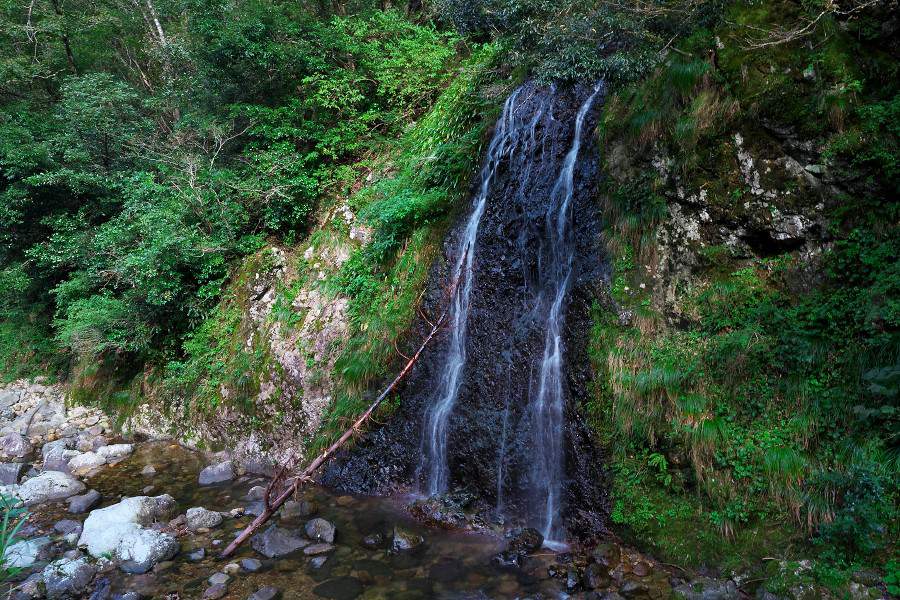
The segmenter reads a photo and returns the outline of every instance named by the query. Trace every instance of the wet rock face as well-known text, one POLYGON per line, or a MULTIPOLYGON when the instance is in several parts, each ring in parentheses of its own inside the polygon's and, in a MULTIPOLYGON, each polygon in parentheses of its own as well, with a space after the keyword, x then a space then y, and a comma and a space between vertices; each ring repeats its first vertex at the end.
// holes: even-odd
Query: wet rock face
MULTIPOLYGON (((529 83, 522 89, 516 110, 536 117, 535 145, 502 160, 491 187, 476 244, 466 348, 467 360, 458 398, 448 425, 448 458, 451 489, 467 486, 488 506, 498 506, 510 516, 528 514, 528 498, 537 485, 532 479, 534 437, 527 408, 535 392, 544 346, 544 324, 531 310, 537 300, 535 287, 540 261, 548 261, 547 224, 548 200, 572 141, 576 111, 591 91, 585 87, 557 91, 551 101, 549 90, 529 83)), ((564 518, 575 529, 585 532, 603 527, 606 504, 603 462, 591 442, 579 413, 591 375, 585 348, 590 327, 589 308, 597 286, 608 278, 608 268, 601 250, 601 227, 595 195, 599 178, 596 146, 592 134, 602 102, 599 98, 586 120, 575 175, 571 211, 575 258, 565 309, 564 349, 565 441, 564 518)), ((399 487, 418 488, 417 469, 421 461, 423 415, 434 398, 434 391, 444 365, 447 341, 446 334, 421 357, 401 394, 402 407, 386 426, 374 432, 329 467, 323 482, 343 490, 362 493, 387 492, 399 487)), ((426 313, 440 314, 466 215, 445 241, 445 259, 435 266, 424 305, 426 313)))

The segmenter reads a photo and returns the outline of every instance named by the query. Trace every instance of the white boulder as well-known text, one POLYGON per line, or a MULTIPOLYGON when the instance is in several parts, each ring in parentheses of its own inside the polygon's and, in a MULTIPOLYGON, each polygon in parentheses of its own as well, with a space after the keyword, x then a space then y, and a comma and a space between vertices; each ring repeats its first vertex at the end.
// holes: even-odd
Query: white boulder
POLYGON ((45 471, 39 475, 27 480, 19 486, 9 486, 11 493, 19 498, 27 505, 33 505, 52 500, 61 500, 85 491, 85 485, 67 473, 59 471, 45 471))

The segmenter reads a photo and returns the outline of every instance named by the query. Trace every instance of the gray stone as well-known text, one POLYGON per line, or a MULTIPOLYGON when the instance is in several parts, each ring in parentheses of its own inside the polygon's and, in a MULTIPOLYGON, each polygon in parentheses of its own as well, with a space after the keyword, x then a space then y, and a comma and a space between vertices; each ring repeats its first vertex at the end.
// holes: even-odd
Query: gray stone
POLYGON ((43 458, 43 469, 46 471, 57 471, 66 473, 70 473, 69 462, 74 458, 80 455, 80 451, 62 448, 55 448, 43 458))
POLYGON ((227 593, 227 586, 221 584, 217 584, 210 587, 205 590, 203 594, 203 598, 209 600, 217 600, 224 597, 227 593))
POLYGON ((153 465, 147 465, 141 470, 141 475, 147 477, 151 477, 156 475, 157 471, 153 465))
POLYGON ((737 587, 733 581, 729 580, 722 581, 706 577, 702 577, 682 584, 674 588, 674 591, 677 596, 687 600, 727 600, 739 596, 737 587))
POLYGON ((14 493, 18 497, 29 506, 48 501, 64 499, 84 491, 85 485, 67 473, 56 471, 46 471, 37 476, 22 483, 14 493))
POLYGON ((333 544, 323 543, 319 543, 317 544, 313 544, 308 546, 303 549, 303 553, 308 556, 312 556, 324 554, 331 552, 334 548, 333 544))
POLYGON ((265 495, 266 490, 266 486, 252 486, 245 497, 248 501, 258 501, 263 499, 265 495))
POLYGON ((42 549, 51 543, 50 537, 44 536, 20 541, 8 547, 4 553, 5 567, 18 568, 27 568, 32 566, 36 561, 42 549))
POLYGON ((95 507, 100 503, 102 496, 98 491, 92 489, 81 495, 70 497, 68 501, 68 511, 73 514, 79 514, 87 512, 95 507))
POLYGON ((85 452, 73 458, 69 462, 69 472, 75 475, 84 475, 108 463, 105 457, 93 452, 85 452))
POLYGON ((26 438, 17 432, 10 432, 0 438, 0 457, 8 459, 19 459, 24 458, 31 454, 33 448, 26 438))
POLYGON ((23 471, 25 467, 25 463, 0 463, 0 485, 14 485, 18 483, 23 471))
POLYGON ((327 562, 328 558, 327 556, 320 556, 313 557, 310 561, 310 567, 313 569, 319 569, 327 562))
POLYGON ((195 507, 187 510, 186 515, 186 520, 187 526, 190 530, 195 531, 202 528, 210 529, 218 526, 223 522, 223 518, 221 514, 217 512, 209 510, 203 507, 195 507))
POLYGON ((234 471, 231 461, 224 462, 208 466, 201 471, 199 475, 199 485, 208 485, 234 480, 234 471))
POLYGON ((251 547, 258 552, 268 558, 276 558, 288 555, 309 545, 309 542, 292 533, 288 530, 272 525, 263 532, 257 534, 251 538, 251 547))
POLYGON ((96 449, 96 453, 101 456, 109 462, 113 462, 121 460, 133 453, 134 448, 132 444, 114 444, 112 445, 106 445, 96 449))
POLYGON ((187 556, 188 560, 192 562, 198 562, 204 559, 206 555, 205 548, 201 547, 188 553, 187 556))
POLYGON ((85 522, 79 545, 87 547, 87 551, 94 557, 110 556, 120 561, 122 570, 133 573, 145 573, 157 563, 172 558, 179 550, 178 541, 171 535, 152 529, 146 528, 171 512, 175 503, 171 496, 164 495, 153 498, 144 496, 126 498, 117 504, 92 511, 85 522))
POLYGON ((273 600, 279 596, 279 590, 272 586, 266 586, 261 588, 248 597, 248 600, 273 600))
POLYGON ((309 517, 316 512, 314 505, 308 501, 304 500, 299 501, 286 501, 279 512, 281 520, 289 520, 309 517))
POLYGON ((231 577, 225 573, 222 572, 215 573, 207 579, 211 586, 212 585, 224 585, 228 583, 231 579, 231 577))
POLYGON ((50 564, 43 570, 43 578, 46 589, 47 598, 53 600, 58 598, 79 597, 87 590, 97 570, 95 566, 89 563, 86 558, 70 559, 63 558, 50 564))
POLYGON ((82 524, 78 521, 70 519, 64 519, 54 523, 54 530, 58 533, 65 535, 76 533, 80 536, 82 529, 82 524))
POLYGON ((64 437, 44 444, 41 449, 41 454, 42 458, 46 458, 50 454, 54 452, 70 449, 72 449, 75 441, 71 438, 64 437))
POLYGON ((260 560, 252 558, 249 558, 241 560, 240 565, 245 571, 250 572, 254 572, 259 571, 262 567, 262 563, 260 560))
POLYGON ((314 518, 307 522, 305 526, 306 535, 311 539, 317 541, 325 542, 330 544, 334 542, 336 530, 334 524, 322 518, 314 518))

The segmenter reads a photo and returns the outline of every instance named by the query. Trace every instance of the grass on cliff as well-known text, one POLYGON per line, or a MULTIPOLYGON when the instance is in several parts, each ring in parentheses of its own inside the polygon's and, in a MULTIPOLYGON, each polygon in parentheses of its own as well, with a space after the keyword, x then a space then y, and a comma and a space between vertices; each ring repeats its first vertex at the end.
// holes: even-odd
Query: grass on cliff
POLYGON ((751 50, 742 45, 749 27, 766 28, 803 9, 793 3, 767 2, 729 8, 725 24, 713 32, 700 31, 679 43, 679 51, 644 81, 615 93, 601 129, 605 148, 627 148, 604 158, 610 177, 604 185, 609 247, 616 260, 612 299, 635 315, 624 327, 605 308, 597 307, 592 347, 598 377, 592 415, 599 435, 613 448, 614 496, 613 520, 637 543, 650 546, 665 558, 684 564, 719 564, 728 567, 758 567, 763 557, 819 556, 814 579, 838 588, 855 568, 889 568, 896 549, 900 455, 896 402, 900 381, 900 305, 900 238, 897 234, 897 66, 888 62, 866 16, 852 22, 849 30, 826 18, 811 45, 796 43, 751 50), (668 301, 654 295, 653 270, 660 259, 657 231, 669 218, 674 189, 650 158, 672 156, 665 168, 688 195, 702 190, 721 215, 735 214, 748 199, 734 155, 733 133, 750 130, 761 140, 771 136, 759 123, 786 128, 818 145, 846 191, 825 208, 830 245, 816 261, 777 249, 762 258, 734 256, 726 246, 697 249, 691 278, 680 285, 668 301))

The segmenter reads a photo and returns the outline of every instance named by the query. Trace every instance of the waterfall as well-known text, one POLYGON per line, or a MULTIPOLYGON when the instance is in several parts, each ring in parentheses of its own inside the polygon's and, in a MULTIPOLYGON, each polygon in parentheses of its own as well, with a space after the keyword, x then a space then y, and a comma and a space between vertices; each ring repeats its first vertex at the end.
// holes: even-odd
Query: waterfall
POLYGON ((563 388, 563 368, 564 352, 562 333, 565 318, 564 305, 572 274, 574 257, 574 247, 570 206, 574 190, 574 172, 580 150, 583 124, 596 96, 602 87, 598 84, 577 112, 571 146, 565 157, 562 168, 551 192, 545 218, 545 243, 549 243, 548 260, 539 262, 539 279, 541 291, 537 298, 536 309, 546 314, 543 352, 537 391, 530 406, 534 458, 532 483, 538 487, 538 497, 543 496, 543 503, 538 505, 539 524, 547 541, 560 541, 564 535, 559 518, 564 470, 564 418, 565 398, 563 388))
MULTIPOLYGON (((595 254, 600 229, 591 189, 596 166, 580 156, 592 107, 602 88, 542 86, 530 81, 511 93, 496 124, 475 188, 470 211, 450 239, 450 266, 440 286, 451 290, 447 303, 447 330, 440 347, 411 378, 405 402, 421 419, 420 439, 412 447, 411 462, 416 465, 414 479, 422 495, 433 496, 448 492, 452 478, 479 488, 484 499, 493 498, 497 515, 527 522, 542 531, 550 543, 566 538, 561 518, 564 491, 571 489, 563 474, 569 450, 564 412, 572 391, 564 380, 570 357, 566 356, 568 297, 574 287, 602 275, 603 258, 595 254), (574 235, 573 212, 578 213, 579 236, 574 235)), ((586 316, 580 311, 575 322, 583 326, 586 316)))
POLYGON ((447 433, 448 421, 456 403, 461 382, 461 375, 466 362, 466 335, 471 294, 474 280, 473 268, 479 227, 491 187, 492 181, 503 158, 514 150, 522 125, 515 115, 516 100, 522 88, 518 88, 507 100, 495 129, 480 176, 480 186, 456 252, 456 260, 452 273, 451 281, 457 283, 449 300, 449 343, 434 398, 425 416, 425 425, 422 440, 423 460, 420 464, 419 477, 425 493, 432 495, 446 492, 448 484, 447 447, 447 433))

